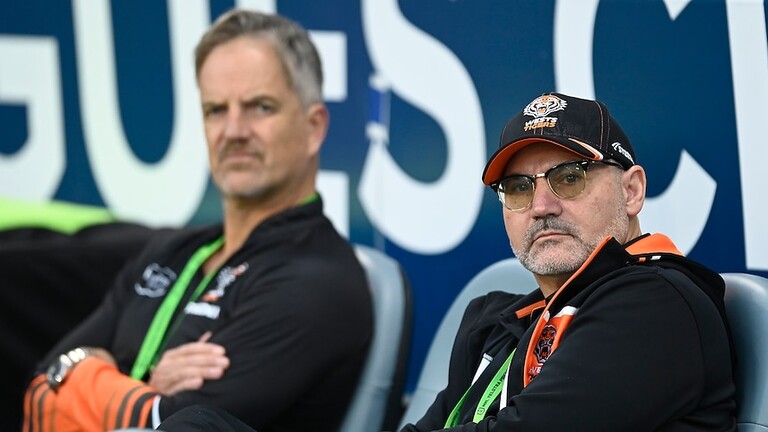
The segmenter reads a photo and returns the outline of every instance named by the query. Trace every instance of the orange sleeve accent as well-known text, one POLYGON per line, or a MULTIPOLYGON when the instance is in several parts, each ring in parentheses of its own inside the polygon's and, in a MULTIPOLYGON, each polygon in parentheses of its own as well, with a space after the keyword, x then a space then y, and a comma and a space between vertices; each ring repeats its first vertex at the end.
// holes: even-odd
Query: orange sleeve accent
POLYGON ((143 428, 150 427, 148 426, 150 413, 154 400, 154 398, 149 398, 148 403, 143 404, 140 408, 139 417, 139 424, 136 425, 136 427, 143 428))
POLYGON ((133 386, 125 393, 114 398, 108 408, 107 415, 109 419, 115 419, 107 424, 119 428, 124 428, 140 426, 144 426, 152 404, 153 397, 156 393, 147 385, 133 386), (144 416, 138 417, 138 422, 132 422, 134 412, 140 413, 144 416))
POLYGON ((119 372, 114 366, 95 357, 89 357, 79 363, 56 393, 51 390, 42 375, 37 377, 30 385, 25 396, 25 415, 23 432, 94 432, 129 427, 145 427, 156 390, 143 382, 135 380, 119 372), (134 413, 141 414, 134 417, 134 413))
POLYGON ((37 432, 43 430, 43 418, 42 414, 46 411, 44 406, 47 401, 50 409, 54 402, 55 395, 50 389, 46 380, 45 375, 41 374, 34 378, 27 388, 25 393, 23 411, 24 409, 24 420, 22 428, 22 432, 37 432))

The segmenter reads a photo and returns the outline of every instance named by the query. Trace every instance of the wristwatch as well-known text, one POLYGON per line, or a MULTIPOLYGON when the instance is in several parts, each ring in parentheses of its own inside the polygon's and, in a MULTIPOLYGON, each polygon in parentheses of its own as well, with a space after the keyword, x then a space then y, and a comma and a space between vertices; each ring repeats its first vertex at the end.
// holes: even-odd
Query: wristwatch
POLYGON ((77 364, 78 363, 86 358, 90 355, 89 349, 84 347, 78 347, 64 354, 62 354, 51 364, 47 370, 46 375, 47 382, 53 391, 57 391, 77 364))

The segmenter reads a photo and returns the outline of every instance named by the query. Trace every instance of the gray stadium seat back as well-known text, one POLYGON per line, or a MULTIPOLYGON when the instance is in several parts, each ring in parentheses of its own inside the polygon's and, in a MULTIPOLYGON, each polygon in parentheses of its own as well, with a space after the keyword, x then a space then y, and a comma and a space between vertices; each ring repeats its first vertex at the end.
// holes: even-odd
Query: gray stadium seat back
POLYGON ((374 310, 374 333, 368 357, 352 402, 339 432, 379 432, 394 409, 394 420, 400 417, 400 407, 407 363, 407 352, 410 344, 411 324, 411 310, 410 287, 406 277, 398 262, 380 251, 364 245, 354 245, 356 254, 366 272, 372 295, 374 310))
POLYGON ((739 432, 768 432, 768 279, 755 275, 743 273, 722 273, 726 283, 725 305, 737 358, 736 379, 738 410, 737 420, 739 432))

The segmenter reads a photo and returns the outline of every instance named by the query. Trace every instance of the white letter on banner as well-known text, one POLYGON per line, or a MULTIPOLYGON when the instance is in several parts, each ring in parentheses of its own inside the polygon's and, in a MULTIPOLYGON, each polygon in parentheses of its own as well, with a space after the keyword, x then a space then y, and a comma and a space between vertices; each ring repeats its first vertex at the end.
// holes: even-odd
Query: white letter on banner
MULTIPOLYGON (((309 35, 316 47, 323 62, 324 73, 323 96, 326 101, 335 102, 344 102, 347 97, 347 43, 346 36, 343 32, 327 31, 309 31, 309 35)), ((333 171, 320 169, 317 179, 317 190, 322 194, 324 203, 324 213, 333 223, 338 232, 347 239, 349 235, 349 175, 343 171, 333 171)))
POLYGON ((726 0, 735 106, 743 212, 746 267, 751 270, 768 270, 768 230, 765 224, 765 215, 768 211, 768 206, 763 179, 766 159, 768 161, 768 146, 765 141, 765 126, 768 116, 768 43, 763 0, 726 0))
POLYGON ((9 197, 40 201, 46 201, 53 197, 61 181, 66 165, 63 120, 63 112, 57 39, 46 37, 19 37, 1 36, 0 41, 0 102, 27 105, 28 139, 19 151, 10 155, 0 155, 0 194, 9 197))
POLYGON ((85 141, 92 170, 103 199, 109 208, 122 219, 139 221, 152 225, 180 225, 186 223, 197 209, 206 188, 209 176, 207 156, 197 90, 191 58, 196 42, 210 24, 208 2, 203 0, 168 0, 168 8, 173 77, 174 117, 172 137, 166 153, 162 160, 154 164, 145 163, 135 156, 123 131, 117 92, 111 11, 109 0, 73 0, 73 8, 80 95, 85 141))
POLYGON ((273 14, 277 12, 276 4, 276 0, 237 0, 236 4, 238 8, 254 10, 273 14))
MULTIPOLYGON (((441 178, 431 183, 423 183, 413 179, 399 167, 386 148, 387 139, 371 139, 358 190, 359 199, 373 225, 390 239, 402 247, 417 253, 436 254, 450 250, 464 240, 475 223, 480 209, 483 189, 479 176, 485 161, 485 147, 484 124, 478 96, 471 78, 461 62, 449 49, 408 22, 400 11, 396 0, 363 0, 362 5, 363 28, 368 52, 380 81, 391 85, 391 90, 405 101, 420 109, 435 120, 445 133, 447 144, 447 163, 441 178)), ((369 133, 377 127, 372 122, 368 129, 369 133)), ((373 135, 386 137, 386 132, 373 135)))
MULTIPOLYGON (((687 152, 682 151, 678 168, 670 185, 660 196, 646 199, 644 209, 641 214, 642 224, 647 232, 660 231, 671 236, 680 250, 684 253, 690 252, 698 241, 709 217, 715 196, 716 182, 687 152), (682 223, 670 215, 676 214, 697 215, 694 219, 689 219, 682 223)), ((599 0, 585 0, 577 2, 568 0, 560 0, 556 2, 554 32, 555 70, 556 88, 561 92, 585 98, 595 98, 592 51, 595 19, 599 0)), ((668 9, 673 20, 685 6, 678 1, 668 9)))
POLYGON ((647 199, 640 215, 642 227, 648 232, 663 232, 669 234, 677 246, 682 252, 687 253, 693 249, 701 234, 711 212, 717 185, 716 181, 701 167, 687 151, 682 150, 676 173, 665 191, 654 198, 647 199))

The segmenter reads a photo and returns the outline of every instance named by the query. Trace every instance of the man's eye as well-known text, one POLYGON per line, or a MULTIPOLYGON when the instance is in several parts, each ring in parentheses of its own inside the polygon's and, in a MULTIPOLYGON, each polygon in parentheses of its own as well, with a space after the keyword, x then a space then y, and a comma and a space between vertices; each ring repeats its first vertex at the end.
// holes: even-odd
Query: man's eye
POLYGON ((263 102, 253 102, 253 103, 246 105, 246 109, 250 112, 261 115, 274 113, 275 109, 274 105, 269 103, 263 102))
POLYGON ((521 179, 509 179, 501 184, 502 189, 505 193, 510 194, 524 194, 529 192, 532 187, 531 182, 527 179, 523 178, 521 179))
POLYGON ((577 167, 566 165, 567 166, 562 166, 551 171, 548 177, 550 181, 550 183, 564 185, 572 185, 580 183, 583 178, 583 172, 577 167))
POLYGON ((578 175, 573 173, 569 173, 561 178, 558 182, 565 184, 573 184, 578 182, 581 180, 581 176, 578 175))
POLYGON ((531 189, 531 184, 527 182, 522 182, 516 184, 512 187, 511 192, 518 193, 526 193, 530 191, 531 189))
POLYGON ((205 108, 204 109, 204 115, 206 118, 215 117, 221 115, 226 111, 224 107, 220 106, 210 106, 205 108))

